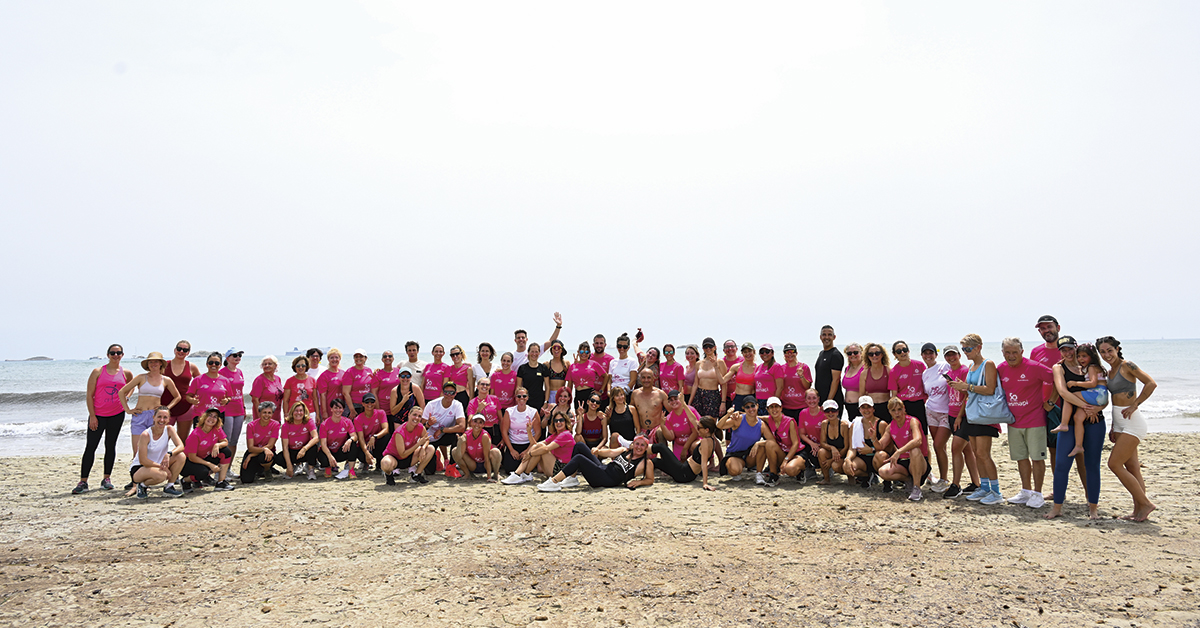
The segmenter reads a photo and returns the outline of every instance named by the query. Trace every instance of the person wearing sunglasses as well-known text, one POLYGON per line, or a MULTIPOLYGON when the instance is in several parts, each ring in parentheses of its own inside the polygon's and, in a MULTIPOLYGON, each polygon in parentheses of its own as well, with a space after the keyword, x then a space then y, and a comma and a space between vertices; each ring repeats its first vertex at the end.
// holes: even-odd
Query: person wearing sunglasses
MULTIPOLYGON (((111 475, 116 461, 116 446, 126 414, 120 391, 134 378, 130 371, 122 368, 120 363, 124 354, 122 345, 114 344, 107 349, 108 364, 92 370, 87 383, 86 399, 89 416, 85 450, 81 463, 81 479, 71 494, 80 494, 88 490, 88 481, 94 462, 95 453, 102 439, 105 443, 105 451, 103 459, 104 471, 101 487, 112 491, 111 475)), ((161 356, 158 357, 156 384, 161 387, 161 356)), ((159 406, 146 405, 149 411, 159 406)))
POLYGON ((697 424, 699 417, 694 409, 685 404, 678 389, 668 392, 665 407, 666 412, 663 423, 655 432, 653 438, 655 443, 669 446, 677 459, 684 459, 698 439, 697 424))
POLYGON ((490 378, 491 389, 497 400, 501 411, 516 405, 515 394, 518 382, 517 372, 513 368, 513 356, 511 352, 505 352, 500 359, 500 368, 493 372, 490 378))
POLYGON ((931 484, 930 489, 937 493, 944 493, 951 485, 947 478, 948 464, 946 445, 952 434, 949 412, 949 389, 947 379, 950 368, 947 364, 937 362, 938 350, 934 343, 925 343, 921 349, 921 356, 926 368, 922 373, 922 384, 927 396, 925 406, 930 439, 938 468, 938 479, 931 484))
POLYGON ((817 485, 830 485, 832 478, 832 473, 841 473, 851 477, 846 468, 846 461, 849 455, 850 447, 850 426, 849 422, 841 418, 840 408, 835 400, 827 400, 820 406, 825 417, 819 425, 820 433, 818 455, 818 462, 824 479, 818 481, 817 485))
POLYGON ((484 417, 484 427, 491 437, 491 442, 500 443, 500 433, 499 420, 502 409, 497 397, 491 393, 491 379, 486 377, 477 381, 475 394, 468 404, 466 410, 468 416, 480 415, 484 417))
MULTIPOLYGON (((366 475, 372 465, 378 465, 378 461, 382 459, 384 450, 390 440, 392 428, 386 411, 379 408, 377 398, 369 393, 363 397, 364 410, 354 420, 355 437, 363 454, 359 459, 363 466, 356 475, 366 475)), ((376 472, 380 467, 376 466, 376 472)))
MULTIPOLYGON (((513 352, 514 358, 514 369, 518 369, 529 361, 527 353, 530 348, 537 347, 539 354, 546 353, 553 342, 557 340, 562 328, 562 318, 560 312, 554 312, 552 319, 555 324, 555 328, 549 339, 544 343, 533 342, 529 344, 528 337, 528 333, 523 329, 519 329, 514 332, 514 340, 517 350, 513 352)), ((531 390, 531 400, 535 398, 531 390)))
POLYGON ((862 346, 857 343, 849 343, 843 350, 845 362, 841 377, 841 386, 844 397, 844 405, 848 419, 851 423, 860 416, 858 401, 860 397, 859 386, 862 373, 864 369, 864 358, 862 346))
MULTIPOLYGON (((317 465, 324 468, 324 476, 328 478, 335 475, 340 480, 357 476, 354 467, 354 460, 360 461, 363 465, 367 465, 367 457, 359 443, 355 429, 355 421, 349 417, 338 414, 331 414, 331 416, 321 423, 318 433, 319 443, 316 458, 317 465), (344 466, 339 469, 338 462, 345 462, 344 466)), ((355 416, 359 419, 364 412, 359 411, 355 416)), ((375 404, 371 403, 373 411, 375 404)))
POLYGON ((356 349, 353 355, 354 366, 346 370, 341 379, 341 392, 347 408, 350 409, 349 418, 353 419, 363 410, 362 399, 365 395, 371 392, 373 370, 366 366, 368 357, 364 349, 356 349))
POLYGON ((454 345, 448 353, 453 363, 446 369, 446 380, 454 383, 456 387, 456 393, 455 398, 466 408, 470 400, 469 388, 471 372, 471 365, 465 362, 465 350, 459 345, 454 345))
POLYGON ((311 417, 315 420, 317 416, 318 395, 317 390, 318 385, 316 380, 309 371, 311 360, 305 356, 297 356, 290 365, 294 375, 285 380, 282 404, 279 408, 290 408, 295 402, 303 403, 309 411, 311 417))
POLYGON ((784 347, 785 362, 781 365, 782 373, 782 387, 779 397, 782 402, 782 413, 794 419, 799 418, 799 413, 805 406, 804 398, 807 390, 813 386, 812 375, 809 366, 797 360, 797 346, 793 343, 786 343, 784 347))
POLYGON ((748 469, 757 469, 758 461, 754 456, 755 446, 762 440, 772 438, 765 422, 758 416, 757 401, 752 395, 743 395, 742 400, 742 411, 732 408, 717 422, 717 427, 730 433, 728 451, 721 459, 719 470, 722 475, 729 475, 731 481, 740 481, 744 479, 742 472, 748 469))
POLYGON ((607 443, 610 438, 608 423, 608 416, 600 408, 600 399, 599 394, 593 391, 586 401, 578 405, 576 410, 575 437, 576 442, 585 444, 591 449, 602 447, 607 443))
POLYGON ((618 356, 610 361, 608 365, 607 378, 605 384, 610 401, 615 388, 631 389, 638 369, 638 362, 636 358, 630 357, 631 339, 626 333, 621 333, 616 342, 618 356))
POLYGON ((555 340, 549 346, 550 359, 546 364, 547 375, 545 381, 546 398, 548 405, 556 402, 558 389, 565 388, 569 394, 570 390, 567 386, 567 378, 569 371, 569 364, 566 357, 565 347, 561 341, 555 340))
POLYGON ((191 350, 190 342, 181 339, 174 347, 174 356, 164 369, 163 374, 172 381, 178 396, 168 399, 164 398, 163 402, 171 408, 171 424, 177 427, 181 440, 185 440, 192 426, 192 420, 195 416, 192 406, 185 397, 190 387, 191 380, 201 374, 199 366, 187 360, 191 350))
MULTIPOLYGON (((221 353, 212 352, 206 359, 207 371, 191 380, 185 399, 189 403, 200 413, 215 408, 220 414, 220 409, 232 400, 233 390, 232 385, 229 380, 219 374, 223 363, 221 353)), ((187 441, 185 434, 190 433, 189 425, 178 430, 182 440, 187 441)), ((225 418, 222 413, 222 423, 225 418)))
POLYGON ((501 466, 506 473, 513 473, 528 456, 527 451, 531 442, 540 439, 541 429, 540 414, 537 408, 528 405, 529 393, 524 387, 518 387, 515 391, 516 404, 506 409, 501 418, 500 428, 502 447, 502 459, 501 466))
MULTIPOLYGON (((723 355, 721 359, 725 366, 723 375, 728 374, 736 366, 742 362, 742 358, 739 354, 738 345, 734 340, 728 339, 723 344, 723 355)), ((728 379, 723 381, 723 391, 725 404, 727 408, 732 408, 735 401, 736 387, 728 384, 728 379)), ((721 417, 726 413, 722 412, 721 417)))
POLYGON ((584 406, 593 393, 603 382, 607 374, 600 364, 591 360, 591 349, 589 343, 583 341, 578 347, 574 362, 568 367, 567 376, 567 385, 569 390, 573 390, 574 402, 576 406, 584 406))
POLYGON ((390 397, 387 402, 388 418, 394 433, 395 427, 406 420, 411 409, 417 406, 423 413, 425 401, 421 388, 414 381, 417 376, 407 367, 403 367, 399 369, 397 386, 391 390, 390 397))
POLYGON ((413 484, 427 484, 428 480, 420 470, 427 468, 434 457, 435 448, 429 443, 428 433, 421 421, 422 409, 417 406, 412 406, 407 413, 405 422, 397 426, 384 452, 380 464, 387 486, 395 485, 394 475, 400 473, 402 469, 408 469, 413 484))
POLYGON ((724 362, 717 358, 715 340, 707 336, 702 342, 703 358, 696 366, 695 383, 689 396, 687 403, 695 409, 701 417, 710 417, 715 418, 724 415, 726 406, 725 397, 723 392, 725 376, 728 372, 724 362))
POLYGON ((1005 500, 999 486, 997 466, 991 456, 992 441, 1000 435, 999 424, 975 424, 967 420, 967 414, 971 408, 970 400, 972 395, 993 395, 998 384, 998 374, 995 363, 985 359, 982 354, 982 339, 976 334, 969 334, 960 341, 962 352, 972 362, 964 382, 953 381, 948 384, 953 388, 967 394, 967 403, 958 419, 967 423, 965 428, 975 455, 977 467, 981 477, 980 488, 970 494, 965 498, 987 505, 1002 504, 1005 500))
POLYGON ((257 417, 246 425, 246 452, 242 458, 240 478, 243 485, 255 483, 259 478, 267 478, 276 462, 277 453, 276 446, 280 436, 281 424, 275 417, 276 406, 268 400, 256 408, 257 417))
POLYGON ((668 343, 663 345, 663 355, 665 360, 659 367, 659 375, 660 387, 666 391, 676 390, 686 395, 685 370, 682 364, 678 363, 675 359, 676 347, 672 344, 668 343))
MULTIPOLYGON (((238 451, 238 444, 241 439, 247 412, 244 401, 244 393, 245 379, 244 373, 238 368, 244 354, 243 350, 231 348, 224 353, 223 367, 218 373, 227 379, 231 387, 229 401, 221 408, 224 418, 223 429, 228 435, 231 458, 235 458, 238 451)), ((239 479, 239 475, 231 471, 228 477, 235 480, 239 479)))
MULTIPOLYGON (((431 445, 438 450, 443 461, 449 461, 449 448, 456 445, 459 437, 466 429, 466 419, 463 404, 456 398, 457 386, 451 381, 447 380, 443 383, 441 397, 428 403, 425 407, 423 417, 429 436, 431 445)), ((437 472, 437 459, 431 459, 421 472, 431 476, 437 472)))
MULTIPOLYGON (((514 485, 533 480, 532 472, 537 469, 544 475, 551 478, 563 470, 571 459, 577 444, 570 428, 570 419, 566 413, 559 409, 551 410, 549 422, 549 434, 544 441, 531 445, 526 452, 516 470, 500 482, 505 484, 514 485)), ((572 475, 557 484, 562 488, 578 486, 579 480, 572 475)), ((578 446, 586 449, 585 445, 578 446)))
POLYGON ((951 381, 965 382, 968 371, 967 366, 961 363, 961 354, 958 346, 952 344, 943 348, 942 353, 948 365, 948 412, 952 436, 950 461, 952 469, 952 481, 942 497, 946 499, 955 499, 964 495, 970 495, 979 488, 980 479, 973 450, 970 446, 970 438, 967 432, 968 423, 964 420, 958 421, 966 402, 966 393, 958 390, 949 385, 951 381), (965 489, 959 487, 964 467, 966 468, 970 482, 965 489))
POLYGON ((783 385, 783 366, 776 361, 773 346, 769 343, 764 343, 759 350, 759 357, 763 361, 754 368, 754 393, 759 402, 759 407, 765 414, 767 406, 766 401, 772 397, 779 398, 782 393, 783 385))
POLYGON ((394 365, 395 357, 394 352, 386 349, 382 354, 381 359, 383 367, 373 372, 369 391, 375 396, 379 406, 387 417, 387 421, 389 428, 389 436, 392 427, 400 420, 391 414, 389 402, 392 396, 392 392, 399 383, 399 376, 400 368, 394 365))
POLYGON ((859 399, 864 395, 871 397, 876 408, 883 408, 891 397, 888 382, 890 375, 889 361, 887 353, 881 345, 872 342, 865 345, 864 350, 866 364, 859 379, 859 399))
POLYGON ((889 398, 899 398, 904 402, 906 415, 917 417, 921 424, 923 434, 928 434, 928 426, 925 408, 925 401, 928 397, 924 389, 922 374, 926 368, 925 364, 920 361, 912 360, 910 350, 906 342, 901 340, 893 343, 892 353, 896 360, 896 364, 890 368, 888 380, 889 398))
POLYGON ((450 451, 454 461, 463 473, 465 478, 470 479, 476 471, 483 471, 487 482, 496 482, 499 478, 499 471, 502 456, 498 448, 494 447, 491 436, 485 428, 485 417, 479 413, 471 416, 469 429, 458 439, 458 444, 450 451))
POLYGON ((591 488, 626 487, 632 489, 653 484, 654 478, 653 455, 649 453, 649 440, 642 436, 637 436, 629 448, 605 449, 598 449, 595 455, 582 444, 576 444, 570 461, 560 470, 537 487, 541 492, 553 492, 580 484, 574 474, 581 473, 591 488), (611 458, 612 462, 608 464, 601 463, 599 457, 611 458))
MULTIPOLYGON (((756 399, 755 407, 756 411, 760 409, 755 395, 756 385, 756 369, 754 344, 747 342, 741 346, 742 361, 726 373, 726 384, 733 383, 734 395, 732 409, 745 408, 745 398, 752 397, 756 399)), ((760 410, 765 414, 767 409, 764 407, 760 410)))

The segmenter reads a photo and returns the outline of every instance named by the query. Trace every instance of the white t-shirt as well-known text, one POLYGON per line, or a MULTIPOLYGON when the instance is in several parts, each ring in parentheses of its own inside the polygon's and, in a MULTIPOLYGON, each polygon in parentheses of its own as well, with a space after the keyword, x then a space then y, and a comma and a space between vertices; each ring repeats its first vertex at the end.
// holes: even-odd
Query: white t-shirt
POLYGON ((509 427, 508 434, 510 442, 514 444, 525 444, 529 443, 529 424, 537 415, 537 410, 531 406, 527 406, 525 412, 521 412, 514 406, 507 409, 509 421, 509 427))
POLYGON ((520 365, 528 363, 527 351, 512 351, 513 361, 512 370, 516 370, 520 365))
POLYGON ((445 407, 440 399, 425 405, 424 418, 431 420, 431 427, 444 430, 446 428, 453 427, 459 418, 466 418, 462 404, 457 400, 453 400, 449 408, 445 407))
POLYGON ((928 411, 943 413, 948 413, 949 407, 949 390, 947 381, 942 376, 943 372, 949 374, 950 368, 946 363, 938 363, 922 372, 923 387, 929 398, 924 402, 928 411))
POLYGON ((424 381, 423 376, 423 370, 426 363, 418 360, 414 361, 406 361, 395 365, 395 368, 400 369, 408 368, 412 373, 412 385, 417 388, 423 388, 424 381))
MULTIPOLYGON (((482 379, 490 377, 490 374, 484 371, 483 367, 479 364, 475 364, 471 366, 475 379, 476 383, 477 382, 482 379)), ((497 369, 496 363, 493 363, 493 371, 497 369)))
POLYGON ((638 361, 633 358, 628 358, 622 359, 618 357, 613 359, 609 365, 609 374, 611 377, 613 386, 621 386, 627 389, 631 389, 631 372, 636 371, 639 365, 638 361))

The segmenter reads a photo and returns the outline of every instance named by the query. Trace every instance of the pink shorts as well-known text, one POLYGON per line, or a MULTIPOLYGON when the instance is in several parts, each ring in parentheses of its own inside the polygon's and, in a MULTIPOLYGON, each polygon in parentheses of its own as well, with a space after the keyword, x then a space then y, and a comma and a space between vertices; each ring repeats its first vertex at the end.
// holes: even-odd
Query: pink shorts
POLYGON ((948 413, 945 413, 927 410, 927 424, 929 428, 938 427, 949 429, 951 429, 951 424, 948 413))

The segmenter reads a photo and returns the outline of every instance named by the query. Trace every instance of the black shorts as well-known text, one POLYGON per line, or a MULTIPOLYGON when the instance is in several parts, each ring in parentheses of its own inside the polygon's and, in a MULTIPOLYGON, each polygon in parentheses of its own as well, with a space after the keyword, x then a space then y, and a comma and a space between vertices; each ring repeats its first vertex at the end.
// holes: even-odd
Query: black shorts
POLYGON ((552 477, 558 474, 564 469, 567 464, 556 459, 554 465, 552 472, 552 477))
POLYGON ((816 469, 820 468, 819 458, 811 450, 806 447, 806 448, 798 452, 798 457, 801 457, 805 462, 808 468, 816 469))
POLYGON ((137 471, 141 469, 143 465, 136 465, 130 468, 130 472, 131 480, 133 480, 133 478, 137 471))
MULTIPOLYGON (((926 468, 919 482, 915 482, 916 486, 919 486, 923 485, 930 475, 930 466, 927 461, 926 468)), ((899 464, 904 467, 911 477, 911 472, 909 468, 911 458, 904 458, 899 460, 899 464)))
POLYGON ((989 436, 995 438, 1000 436, 1000 430, 992 425, 983 425, 971 424, 965 417, 959 430, 954 431, 954 435, 968 441, 970 437, 979 436, 989 436))
POLYGON ((397 459, 397 469, 406 469, 411 466, 415 464, 411 455, 402 459, 397 459))
POLYGON ((727 452, 725 456, 720 459, 719 468, 719 475, 727 475, 727 461, 731 458, 737 458, 742 460, 744 465, 751 450, 746 448, 745 450, 733 451, 727 452))
POLYGON ((455 433, 443 433, 439 439, 430 443, 435 447, 452 447, 457 445, 459 434, 455 433))

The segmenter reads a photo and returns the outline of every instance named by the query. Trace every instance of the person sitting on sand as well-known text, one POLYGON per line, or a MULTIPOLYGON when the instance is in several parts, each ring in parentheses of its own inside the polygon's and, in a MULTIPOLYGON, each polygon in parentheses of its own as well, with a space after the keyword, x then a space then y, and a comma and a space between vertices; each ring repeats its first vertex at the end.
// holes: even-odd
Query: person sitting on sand
POLYGON ((470 478, 475 471, 484 471, 485 479, 489 482, 496 482, 499 478, 499 470, 502 456, 500 450, 493 446, 490 434, 487 430, 485 425, 487 420, 483 414, 474 414, 471 418, 468 430, 459 438, 458 445, 452 449, 451 454, 454 461, 463 473, 465 477, 470 478))
POLYGON ((716 436, 718 432, 716 420, 711 417, 701 417, 697 424, 698 440, 685 461, 680 461, 674 454, 672 448, 659 442, 652 446, 652 453, 659 455, 655 466, 663 471, 678 483, 690 483, 698 476, 702 477, 702 489, 707 490, 716 490, 708 482, 709 469, 707 462, 721 448, 716 436))
POLYGON ((135 457, 130 467, 131 480, 136 484, 136 498, 143 499, 148 498, 148 487, 166 483, 163 493, 178 498, 184 494, 174 484, 186 461, 184 446, 174 427, 169 425, 170 419, 170 409, 165 406, 159 406, 154 412, 154 422, 150 429, 136 437, 135 457))
POLYGON ((869 396, 862 396, 855 403, 857 410, 857 415, 851 426, 850 433, 850 444, 845 456, 842 467, 847 476, 858 483, 864 488, 869 488, 870 480, 875 471, 873 461, 875 453, 874 446, 875 441, 867 438, 867 434, 875 431, 874 401, 869 396))
POLYGON ((598 449, 595 456, 585 444, 575 443, 572 458, 562 469, 537 487, 539 491, 554 492, 580 484, 574 475, 581 472, 591 488, 603 488, 624 486, 631 489, 652 485, 654 481, 654 466, 652 456, 648 453, 649 441, 645 436, 636 436, 629 448, 622 447, 614 449, 598 449), (596 456, 613 459, 606 466, 596 456), (576 480, 568 484, 568 479, 576 480))
POLYGON ((365 459, 361 473, 365 474, 372 465, 378 465, 378 460, 382 458, 383 452, 390 439, 390 428, 389 418, 386 411, 378 408, 378 401, 375 393, 368 393, 363 396, 363 410, 354 420, 354 426, 355 436, 363 455, 360 459, 365 459))
POLYGON ((929 471, 927 442, 919 418, 906 414, 906 404, 899 397, 892 397, 886 406, 892 418, 888 432, 896 447, 885 463, 878 469, 879 476, 886 481, 911 481, 911 487, 908 499, 912 501, 920 501, 923 495, 920 487, 928 477, 929 471))
POLYGON ((823 485, 831 484, 831 473, 846 473, 844 465, 850 450, 849 423, 841 418, 840 409, 836 401, 831 399, 822 403, 822 410, 825 417, 819 426, 820 434, 818 457, 820 468, 824 477, 816 484, 823 485))
POLYGON ((531 440, 537 440, 541 431, 541 422, 538 409, 528 404, 529 392, 524 386, 515 388, 514 395, 516 404, 506 409, 502 415, 500 424, 502 441, 502 468, 508 473, 514 472, 523 460, 527 458, 526 452, 530 445, 531 440))
POLYGON ((720 465, 720 473, 729 475, 731 480, 738 481, 744 479, 741 474, 746 468, 756 468, 757 461, 750 455, 755 446, 760 440, 771 438, 766 424, 758 418, 757 399, 752 395, 739 396, 742 402, 742 412, 732 408, 718 421, 717 428, 724 430, 732 430, 727 453, 722 459, 720 465))
POLYGON ((433 458, 435 449, 430 443, 426 427, 421 424, 422 410, 421 406, 413 406, 408 410, 407 420, 396 427, 384 452, 380 463, 387 485, 395 485, 394 476, 401 469, 408 469, 412 483, 425 484, 429 482, 420 470, 424 469, 433 458))
MULTIPOLYGON (((336 473, 336 479, 345 479, 356 476, 354 461, 358 460, 366 465, 366 454, 362 450, 356 435, 354 420, 340 414, 334 414, 322 422, 319 431, 319 448, 316 455, 317 464, 325 469, 325 477, 331 477, 336 473), (345 462, 344 466, 339 470, 338 462, 345 462)), ((365 408, 361 402, 355 416, 361 414, 365 408)))
MULTIPOLYGON (((514 472, 501 481, 505 484, 514 485, 533 480, 532 472, 537 468, 548 477, 552 477, 561 471, 571 459, 576 443, 569 427, 569 418, 566 412, 560 409, 551 410, 549 421, 549 436, 543 441, 532 445, 527 451, 527 455, 514 472)), ((577 486, 578 480, 572 475, 564 487, 577 486)))
MULTIPOLYGON (((221 428, 222 421, 218 405, 204 410, 198 422, 197 428, 190 433, 184 448, 187 459, 181 471, 183 476, 193 476, 202 484, 210 484, 212 473, 218 473, 218 478, 213 486, 216 491, 229 491, 235 489, 226 479, 232 453, 228 447, 227 436, 221 428)), ((193 483, 186 481, 182 484, 184 493, 193 491, 193 483)))

